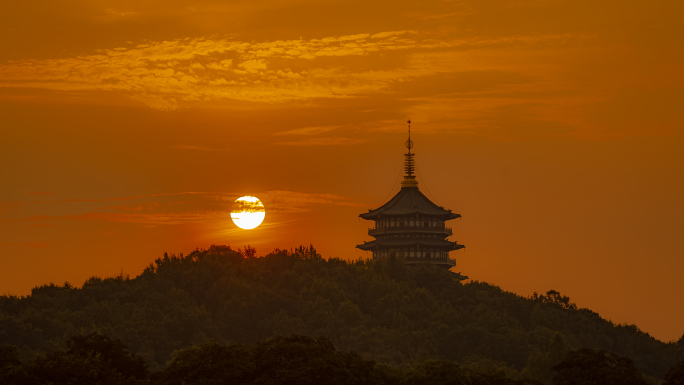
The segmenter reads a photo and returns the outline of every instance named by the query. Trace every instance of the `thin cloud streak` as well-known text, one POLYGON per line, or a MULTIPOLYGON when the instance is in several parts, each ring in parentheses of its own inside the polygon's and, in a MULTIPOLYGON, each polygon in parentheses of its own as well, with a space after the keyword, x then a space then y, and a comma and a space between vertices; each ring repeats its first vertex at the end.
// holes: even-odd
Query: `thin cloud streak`
POLYGON ((319 126, 315 127, 306 127, 294 129, 286 131, 277 132, 272 135, 312 135, 319 134, 332 131, 341 127, 339 126, 319 126))
POLYGON ((186 145, 175 145, 170 147, 174 148, 186 150, 195 150, 199 151, 218 152, 228 151, 231 149, 225 148, 213 148, 200 146, 186 145))
MULTIPOLYGON (((39 227, 53 226, 55 221, 68 220, 139 224, 153 226, 211 223, 229 220, 233 201, 241 194, 214 192, 183 192, 143 195, 118 198, 90 199, 69 199, 42 203, 74 203, 88 206, 75 206, 66 214, 54 214, 48 213, 12 219, 28 222, 28 226, 39 227), (135 201, 136 199, 143 202, 113 206, 99 207, 94 211, 91 203, 119 201, 135 201), (143 201, 150 198, 172 198, 177 196, 190 196, 192 200, 143 201), (40 222, 54 222, 46 224, 40 222)), ((265 203, 267 213, 303 213, 312 211, 314 205, 368 207, 368 205, 352 202, 348 198, 332 194, 317 194, 278 190, 253 193, 265 203)), ((44 210, 49 211, 49 206, 44 210)))
POLYGON ((30 249, 39 248, 44 248, 49 247, 53 245, 53 242, 20 242, 18 243, 0 243, 0 247, 21 248, 26 248, 30 249))
POLYGON ((342 138, 338 137, 333 137, 331 138, 312 138, 298 141, 277 142, 273 144, 279 145, 290 146, 327 146, 348 145, 352 145, 367 142, 367 140, 363 139, 342 138))

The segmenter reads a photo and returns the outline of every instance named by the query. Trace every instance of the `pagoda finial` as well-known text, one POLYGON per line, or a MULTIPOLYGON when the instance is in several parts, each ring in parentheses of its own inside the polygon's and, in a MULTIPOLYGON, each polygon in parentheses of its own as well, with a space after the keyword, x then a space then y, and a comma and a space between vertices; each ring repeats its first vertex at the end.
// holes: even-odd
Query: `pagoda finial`
POLYGON ((414 162, 413 158, 414 154, 410 151, 413 147, 413 143, 410 137, 410 125, 412 121, 408 120, 408 139, 405 144, 408 149, 408 153, 404 154, 406 158, 404 167, 406 174, 402 183, 402 187, 417 187, 418 183, 414 175, 414 162))

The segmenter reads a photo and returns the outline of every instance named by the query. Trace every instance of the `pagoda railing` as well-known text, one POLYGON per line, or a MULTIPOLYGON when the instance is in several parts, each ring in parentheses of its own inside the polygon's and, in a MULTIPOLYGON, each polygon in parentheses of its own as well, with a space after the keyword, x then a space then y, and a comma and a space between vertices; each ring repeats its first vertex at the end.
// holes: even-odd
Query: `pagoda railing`
POLYGON ((421 233, 436 233, 445 234, 448 236, 453 235, 453 230, 449 227, 444 226, 426 227, 411 227, 407 226, 403 227, 399 226, 400 227, 383 227, 379 228, 377 227, 368 229, 368 234, 372 236, 384 234, 390 234, 421 233))
POLYGON ((426 263, 439 264, 443 265, 446 264, 452 266, 456 266, 456 260, 449 258, 430 258, 415 257, 411 258, 404 258, 405 263, 426 263))

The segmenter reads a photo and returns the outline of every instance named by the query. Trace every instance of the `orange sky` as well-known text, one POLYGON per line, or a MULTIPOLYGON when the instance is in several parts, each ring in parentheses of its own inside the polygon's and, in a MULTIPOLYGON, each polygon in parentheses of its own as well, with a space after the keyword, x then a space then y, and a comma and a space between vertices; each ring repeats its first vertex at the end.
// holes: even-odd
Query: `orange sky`
POLYGON ((665 342, 684 334, 684 256, 680 243, 684 237, 684 93, 684 4, 680 1, 499 0, 429 1, 333 1, 301 0, 243 1, 67 0, 58 2, 26 1, 5 3, 0 24, 0 293, 27 294, 33 286, 49 282, 79 284, 92 275, 136 274, 164 252, 187 252, 213 244, 254 245, 261 255, 274 249, 313 243, 323 255, 351 259, 370 256, 353 248, 364 240, 370 223, 358 219, 358 214, 387 201, 402 166, 407 117, 411 119, 421 189, 436 202, 464 216, 452 222, 456 240, 468 248, 451 254, 459 263, 454 270, 523 295, 555 289, 617 323, 633 323, 665 342), (230 203, 242 194, 258 196, 268 210, 262 227, 240 231, 230 220, 230 203))

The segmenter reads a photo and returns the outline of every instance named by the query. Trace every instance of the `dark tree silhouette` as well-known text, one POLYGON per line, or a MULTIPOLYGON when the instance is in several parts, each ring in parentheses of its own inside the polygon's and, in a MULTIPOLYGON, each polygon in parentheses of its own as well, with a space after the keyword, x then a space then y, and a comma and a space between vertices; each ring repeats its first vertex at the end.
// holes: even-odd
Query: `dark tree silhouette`
POLYGON ((75 336, 68 340, 66 354, 78 355, 84 358, 90 357, 94 355, 99 355, 102 360, 108 363, 111 368, 124 376, 125 378, 132 377, 140 379, 146 378, 148 374, 147 366, 143 359, 129 352, 129 348, 120 340, 95 332, 84 336, 75 336))
POLYGON ((28 365, 26 384, 52 384, 87 385, 94 384, 105 385, 138 384, 146 380, 148 374, 146 365, 142 359, 129 353, 128 348, 119 340, 97 333, 92 333, 85 336, 75 336, 67 341, 67 351, 49 353, 43 357, 39 357, 28 365))
POLYGON ((26 376, 26 372, 23 363, 20 359, 17 347, 5 345, 6 346, 0 346, 0 384, 7 385, 15 385, 23 382, 26 376))
POLYGON ((287 337, 279 337, 256 344, 254 357, 256 364, 257 375, 254 381, 255 384, 299 384, 304 385, 331 384, 373 384, 377 382, 374 362, 365 360, 353 352, 337 352, 330 340, 323 338, 314 339, 310 337, 298 335, 292 335, 287 337))
POLYGON ((255 371, 254 348, 248 345, 236 344, 225 346, 215 342, 211 342, 176 352, 175 356, 169 366, 159 377, 158 385, 175 385, 200 383, 219 384, 247 384, 253 379, 255 371))
POLYGON ((286 337, 279 337, 258 343, 254 346, 238 344, 224 346, 214 342, 179 351, 167 369, 159 377, 159 384, 164 385, 197 384, 303 384, 333 384, 388 384, 397 383, 398 376, 394 375, 386 368, 376 366, 374 362, 364 360, 355 353, 336 351, 331 342, 324 338, 315 339, 306 336, 293 335, 286 337))
POLYGON ((471 382, 467 374, 455 363, 444 361, 427 361, 416 366, 412 372, 408 376, 406 381, 407 385, 470 385, 471 382))
POLYGON ((578 350, 569 352, 564 360, 552 368, 555 373, 553 381, 554 385, 647 385, 634 364, 629 358, 609 353, 601 350, 585 349, 578 350))
POLYGON ((664 378, 662 385, 684 385, 684 361, 681 361, 667 372, 664 378))

